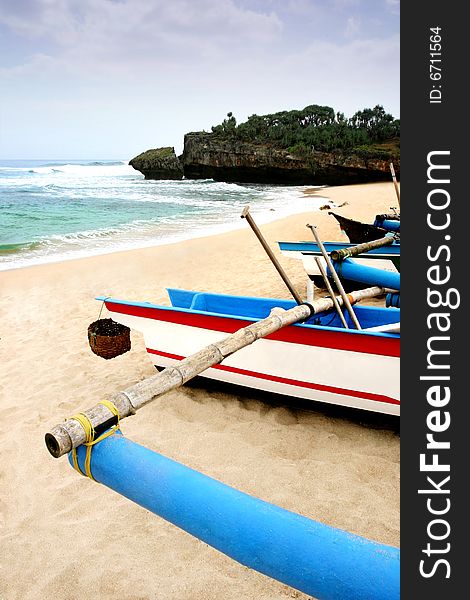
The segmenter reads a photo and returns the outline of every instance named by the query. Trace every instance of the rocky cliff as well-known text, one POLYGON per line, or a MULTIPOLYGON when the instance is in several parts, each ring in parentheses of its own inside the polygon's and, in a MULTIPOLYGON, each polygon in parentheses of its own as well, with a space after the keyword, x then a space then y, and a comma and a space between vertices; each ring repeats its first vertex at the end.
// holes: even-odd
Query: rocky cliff
MULTIPOLYGON (((210 178, 216 181, 297 185, 339 185, 390 180, 389 158, 383 158, 382 153, 369 150, 354 154, 320 152, 312 148, 309 152, 299 156, 266 144, 255 144, 233 140, 221 139, 213 134, 202 132, 185 134, 183 155, 177 158, 172 148, 168 148, 148 151, 129 161, 132 166, 143 173, 146 179, 181 179, 182 175, 189 179, 201 179, 210 178), (167 163, 161 156, 162 151, 171 150, 171 161, 167 163)), ((400 168, 399 158, 393 157, 397 178, 399 178, 400 168)))
POLYGON ((181 163, 175 154, 174 148, 170 147, 162 147, 164 148, 151 149, 144 152, 132 159, 129 163, 132 167, 144 174, 145 179, 164 179, 179 180, 183 178, 183 168, 181 163))
MULTIPOLYGON (((258 145, 239 141, 221 140, 212 134, 204 133, 187 133, 184 139, 184 149, 182 157, 185 177, 190 179, 209 178, 220 181, 237 182, 276 183, 301 185, 310 184, 320 184, 337 185, 386 180, 390 180, 389 160, 376 157, 369 151, 366 158, 355 154, 318 152, 313 149, 305 156, 296 156, 288 151, 275 148, 268 145, 258 145)), ((400 169, 399 160, 394 159, 395 170, 398 178, 400 169)))

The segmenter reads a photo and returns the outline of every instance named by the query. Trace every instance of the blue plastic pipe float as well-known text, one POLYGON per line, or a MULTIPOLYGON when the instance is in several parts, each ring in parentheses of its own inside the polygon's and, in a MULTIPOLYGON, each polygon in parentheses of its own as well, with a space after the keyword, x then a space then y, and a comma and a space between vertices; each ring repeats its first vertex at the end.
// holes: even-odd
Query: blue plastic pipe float
POLYGON ((348 258, 342 261, 336 261, 332 264, 340 277, 370 285, 374 285, 395 290, 400 290, 400 273, 389 271, 359 264, 348 258))
POLYGON ((388 293, 386 296, 386 307, 391 307, 400 308, 400 294, 398 293, 388 293))
MULTIPOLYGON (((119 431, 93 446, 91 469, 94 479, 179 527, 242 564, 301 591, 323 600, 399 600, 399 550, 314 521, 241 492, 127 439, 119 431)), ((85 448, 81 445, 77 450, 79 466, 84 473, 85 448)))
POLYGON ((395 232, 400 232, 400 220, 384 219, 375 219, 374 224, 376 226, 382 227, 388 231, 395 232))

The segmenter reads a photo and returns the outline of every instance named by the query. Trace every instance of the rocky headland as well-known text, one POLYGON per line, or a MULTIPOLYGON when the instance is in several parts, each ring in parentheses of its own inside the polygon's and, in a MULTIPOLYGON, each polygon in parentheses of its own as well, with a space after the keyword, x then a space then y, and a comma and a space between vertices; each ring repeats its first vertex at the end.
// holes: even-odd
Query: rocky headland
POLYGON ((253 115, 238 126, 231 112, 222 123, 212 128, 212 132, 192 132, 184 135, 184 148, 181 156, 177 157, 173 148, 168 147, 149 150, 132 159, 129 163, 148 179, 211 179, 228 182, 298 185, 339 185, 386 181, 390 181, 390 163, 393 162, 397 178, 400 174, 399 121, 387 114, 381 106, 357 112, 349 120, 329 107, 311 105, 303 109, 260 116, 253 115))
MULTIPOLYGON (((280 149, 268 144, 258 144, 233 140, 223 140, 211 133, 187 133, 184 139, 184 150, 180 159, 182 163, 185 177, 190 179, 211 178, 217 181, 255 183, 268 183, 302 185, 317 184, 339 185, 390 180, 389 161, 372 154, 367 157, 352 153, 318 151, 312 148, 301 156, 288 150, 280 149)), ((396 171, 399 175, 399 162, 394 161, 396 171)))
POLYGON ((129 163, 133 168, 139 171, 144 175, 145 179, 152 179, 159 180, 161 179, 178 180, 182 179, 184 174, 182 164, 175 154, 174 148, 170 147, 161 147, 163 148, 151 149, 146 151, 131 159, 129 163))
MULTIPOLYGON (((184 150, 182 155, 177 157, 173 148, 162 148, 149 150, 132 159, 129 164, 142 173, 146 179, 200 179, 211 179, 227 182, 278 184, 291 185, 340 185, 384 181, 390 181, 390 161, 372 153, 368 156, 342 152, 324 152, 313 149, 307 157, 297 156, 291 152, 264 144, 256 144, 231 140, 220 140, 211 133, 186 133, 184 140, 184 150)), ((400 161, 395 158, 393 162, 398 179, 400 172, 400 161)))

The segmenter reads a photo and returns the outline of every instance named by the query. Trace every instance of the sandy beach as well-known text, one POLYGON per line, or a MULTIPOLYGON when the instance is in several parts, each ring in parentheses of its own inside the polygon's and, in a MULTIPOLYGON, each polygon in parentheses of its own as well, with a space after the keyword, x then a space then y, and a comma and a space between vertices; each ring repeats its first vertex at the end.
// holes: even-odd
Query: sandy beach
MULTIPOLYGON (((75 600, 93 598, 104 600, 215 600, 308 598, 304 594, 248 569, 108 489, 78 475, 64 458, 55 461, 45 449, 44 434, 52 425, 155 373, 139 333, 132 333, 132 351, 110 361, 102 360, 89 350, 86 327, 98 317, 102 305, 93 298, 100 295, 168 304, 166 286, 206 291, 286 298, 290 295, 247 225, 246 229, 174 244, 0 272, 1 307, 0 528, 0 600, 75 600)), ((123 422, 122 430, 129 438, 245 492, 311 518, 389 545, 399 546, 399 419, 332 407, 286 405, 257 398, 253 392, 235 393, 199 384, 174 391, 123 422)), ((302 296, 306 295, 306 277, 301 262, 281 256, 276 240, 311 240, 306 223, 316 223, 323 240, 346 240, 333 217, 323 210, 290 216, 262 226, 263 233, 302 296)), ((339 206, 339 213, 367 222, 397 203, 392 182, 329 188, 305 193, 320 195, 339 206)))

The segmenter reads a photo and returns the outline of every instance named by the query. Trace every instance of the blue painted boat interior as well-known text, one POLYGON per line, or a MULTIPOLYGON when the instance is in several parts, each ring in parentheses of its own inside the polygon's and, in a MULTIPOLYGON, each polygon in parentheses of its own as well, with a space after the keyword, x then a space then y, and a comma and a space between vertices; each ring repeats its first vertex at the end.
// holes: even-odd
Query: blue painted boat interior
MULTIPOLYGON (((266 318, 274 307, 280 307, 286 309, 293 308, 297 304, 292 300, 286 300, 238 296, 192 291, 174 288, 166 288, 173 307, 183 309, 243 318, 256 319, 266 318)), ((400 310, 396 308, 386 308, 355 305, 354 310, 362 328, 366 328, 381 325, 396 323, 400 322, 400 310)), ((344 328, 335 310, 316 314, 304 324, 344 328)), ((345 315, 348 326, 354 327, 346 310, 345 315)))

